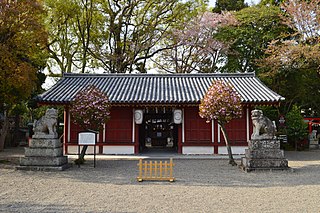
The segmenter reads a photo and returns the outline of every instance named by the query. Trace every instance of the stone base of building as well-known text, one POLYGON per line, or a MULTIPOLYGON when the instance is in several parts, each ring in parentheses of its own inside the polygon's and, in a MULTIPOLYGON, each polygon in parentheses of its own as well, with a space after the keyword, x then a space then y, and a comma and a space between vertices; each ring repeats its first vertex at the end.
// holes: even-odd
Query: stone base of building
POLYGON ((260 140, 251 140, 248 144, 248 148, 245 152, 245 156, 241 160, 240 168, 247 172, 255 170, 285 170, 289 169, 287 159, 285 159, 283 150, 280 150, 280 141, 273 139, 264 139, 260 140))
POLYGON ((69 164, 65 164, 61 166, 28 166, 30 165, 26 166, 22 166, 22 165, 14 167, 18 170, 22 170, 33 171, 62 171, 67 169, 71 167, 73 165, 69 164))
POLYGON ((59 139, 45 138, 33 138, 31 142, 30 141, 30 146, 25 148, 25 157, 20 158, 20 166, 16 167, 17 169, 22 170, 45 170, 56 171, 54 170, 60 171, 70 167, 67 156, 63 156, 63 150, 62 145, 59 139))

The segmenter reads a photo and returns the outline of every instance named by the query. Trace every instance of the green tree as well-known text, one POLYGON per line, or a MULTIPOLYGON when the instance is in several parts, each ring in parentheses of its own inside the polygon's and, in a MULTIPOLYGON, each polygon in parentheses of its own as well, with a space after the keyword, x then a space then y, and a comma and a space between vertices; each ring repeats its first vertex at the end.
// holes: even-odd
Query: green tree
POLYGON ((254 6, 243 9, 235 13, 236 18, 238 21, 238 25, 234 26, 227 26, 221 29, 216 35, 218 40, 231 42, 230 48, 225 57, 225 62, 221 68, 221 72, 252 72, 254 71, 260 73, 258 60, 267 57, 265 51, 269 43, 273 40, 279 38, 282 33, 287 31, 288 27, 282 23, 279 15, 281 11, 279 7, 273 6, 267 6, 261 5, 259 6, 254 6))
POLYGON ((285 97, 285 101, 282 102, 280 110, 284 114, 288 113, 288 112, 292 107, 295 104, 299 106, 304 109, 308 109, 311 108, 312 110, 305 115, 310 116, 318 116, 320 111, 320 107, 318 103, 320 102, 319 89, 320 91, 319 78, 319 74, 313 69, 293 69, 289 71, 281 70, 281 69, 276 72, 267 72, 262 74, 262 78, 267 85, 273 90, 285 97))
POLYGON ((209 122, 216 119, 218 123, 221 127, 227 148, 228 153, 229 157, 229 164, 233 165, 237 165, 233 158, 232 151, 227 133, 225 126, 228 123, 233 119, 241 117, 242 111, 241 100, 239 96, 230 84, 227 84, 221 81, 214 81, 212 85, 206 93, 199 106, 199 114, 201 118, 205 118, 209 122))
POLYGON ((71 72, 74 70, 79 70, 86 73, 94 68, 103 68, 106 72, 117 73, 133 72, 135 70, 142 72, 146 72, 146 67, 147 63, 153 56, 162 51, 173 47, 162 42, 173 27, 181 25, 199 3, 196 0, 183 3, 178 0, 170 0, 166 1, 156 0, 137 0, 133 1, 115 0, 46 0, 46 4, 48 12, 47 26, 50 33, 50 43, 49 48, 52 66, 52 73, 57 65, 61 72, 71 72))
POLYGON ((320 114, 319 97, 319 89, 320 45, 320 10, 319 1, 315 0, 307 1, 292 0, 281 4, 282 11, 284 11, 281 18, 290 30, 285 32, 280 38, 272 41, 268 46, 266 51, 267 57, 260 61, 260 66, 264 68, 266 79, 272 79, 271 86, 274 90, 286 97, 286 108, 290 110, 293 104, 297 104, 304 108, 310 108, 320 114))
POLYGON ((0 150, 4 149, 4 142, 9 126, 7 116, 9 116, 12 109, 24 100, 28 99, 33 91, 37 88, 37 80, 40 75, 38 74, 45 66, 47 56, 46 54, 47 34, 43 24, 44 12, 41 4, 39 1, 29 0, 11 1, 0 1, 0 73, 0 110, 4 115, 1 131, 0 142, 0 150))
POLYGON ((99 4, 99 0, 45 0, 45 4, 48 15, 45 23, 49 33, 49 39, 48 50, 50 54, 50 59, 48 65, 51 76, 61 76, 62 73, 68 72, 79 71, 83 73, 86 72, 95 67, 94 58, 91 56, 89 48, 97 34, 98 28, 103 27, 102 21, 102 17, 98 9, 99 4), (57 67, 60 69, 57 71, 57 67))
POLYGON ((281 3, 285 1, 283 0, 261 0, 259 4, 260 5, 269 5, 280 6, 281 3))
POLYGON ((215 6, 212 10, 215 13, 221 13, 223 11, 238 11, 246 7, 248 7, 248 4, 243 1, 245 0, 217 0, 215 6))
POLYGON ((298 148, 297 145, 298 141, 305 139, 308 133, 307 128, 308 127, 307 123, 305 123, 301 114, 300 109, 298 106, 294 105, 287 115, 286 116, 287 133, 289 140, 291 140, 294 142, 295 146, 295 148, 296 152, 298 148))
POLYGON ((127 72, 131 72, 135 70, 142 72, 146 72, 146 67, 147 61, 161 51, 172 48, 171 44, 161 43, 166 37, 173 27, 180 26, 188 15, 190 9, 195 2, 190 2, 182 3, 177 0, 169 0, 165 1, 159 0, 137 0, 135 1, 106 1, 101 4, 102 15, 107 21, 103 24, 107 27, 101 28, 100 35, 93 50, 94 55, 99 61, 102 67, 110 72, 116 72, 120 73, 127 72))

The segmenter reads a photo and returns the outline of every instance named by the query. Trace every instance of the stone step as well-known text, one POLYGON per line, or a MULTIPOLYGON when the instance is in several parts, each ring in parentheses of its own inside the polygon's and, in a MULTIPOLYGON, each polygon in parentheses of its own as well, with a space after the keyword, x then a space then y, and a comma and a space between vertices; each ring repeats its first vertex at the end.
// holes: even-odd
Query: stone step
POLYGON ((17 171, 18 170, 39 171, 62 171, 67 169, 71 167, 73 165, 69 164, 62 164, 64 165, 56 166, 16 166, 17 171))
POLYGON ((67 156, 62 156, 60 157, 24 157, 20 158, 20 165, 23 166, 60 166, 68 163, 68 159, 67 156))
POLYGON ((254 158, 269 159, 282 159, 284 158, 284 154, 283 150, 277 149, 268 149, 254 150, 246 149, 245 152, 245 157, 247 158, 251 158, 256 159, 254 158))
POLYGON ((63 151, 62 147, 56 148, 38 148, 26 147, 25 150, 25 156, 28 157, 56 157, 63 156, 63 151))
POLYGON ((34 138, 30 140, 29 147, 36 148, 55 148, 62 147, 62 144, 59 139, 36 139, 34 138))
POLYGON ((241 163, 245 168, 263 168, 267 169, 276 168, 288 168, 288 163, 287 159, 258 159, 242 158, 241 163))

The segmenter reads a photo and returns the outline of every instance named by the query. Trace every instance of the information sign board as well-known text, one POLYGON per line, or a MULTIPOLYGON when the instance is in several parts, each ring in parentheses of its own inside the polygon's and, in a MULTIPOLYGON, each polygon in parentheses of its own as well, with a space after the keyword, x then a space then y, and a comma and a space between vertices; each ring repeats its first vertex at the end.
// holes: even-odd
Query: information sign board
POLYGON ((92 132, 82 132, 78 133, 78 144, 81 145, 95 145, 96 143, 96 133, 92 132))

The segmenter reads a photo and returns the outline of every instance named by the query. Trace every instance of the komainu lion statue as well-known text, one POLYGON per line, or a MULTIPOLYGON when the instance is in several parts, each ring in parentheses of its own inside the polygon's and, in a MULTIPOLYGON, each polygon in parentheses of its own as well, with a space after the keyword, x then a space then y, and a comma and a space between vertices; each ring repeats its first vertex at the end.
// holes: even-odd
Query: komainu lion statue
POLYGON ((276 130, 274 125, 272 121, 268 118, 264 116, 262 110, 252 110, 251 114, 253 126, 253 132, 251 138, 252 139, 274 139, 276 130))
POLYGON ((33 125, 34 136, 36 137, 39 136, 46 136, 51 138, 57 138, 58 136, 57 132, 56 131, 57 123, 58 113, 56 109, 50 108, 52 109, 47 109, 45 115, 38 120, 35 120, 34 124, 33 125))

